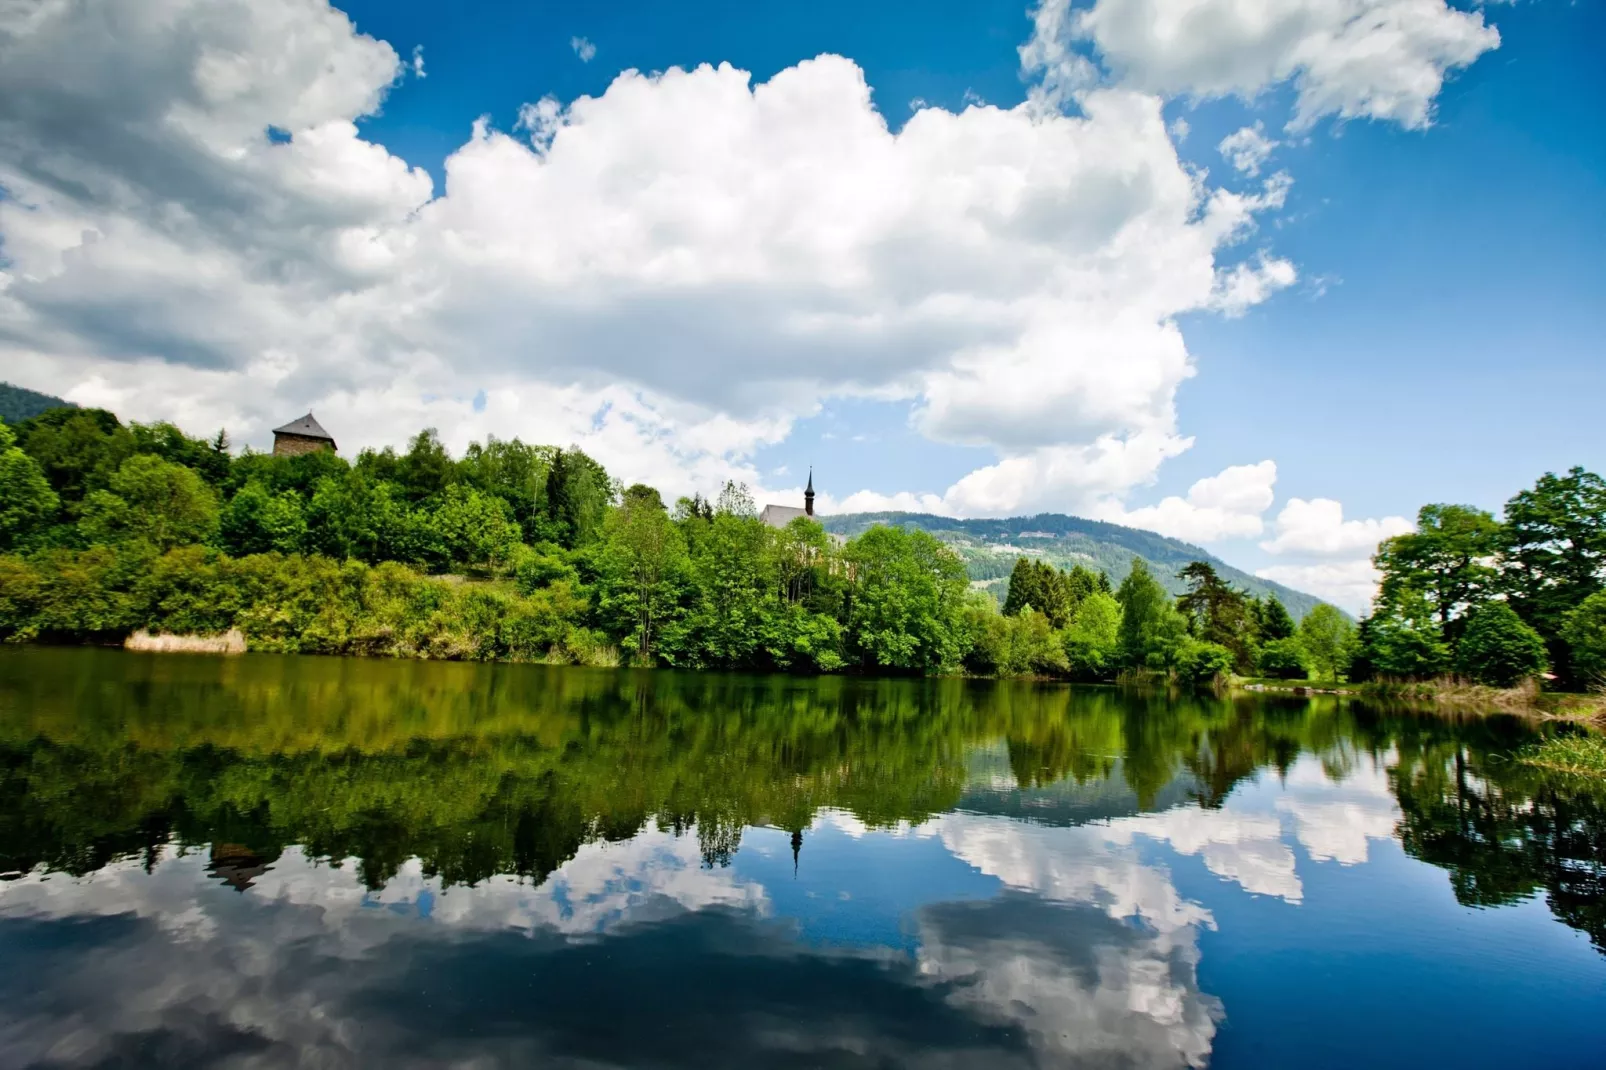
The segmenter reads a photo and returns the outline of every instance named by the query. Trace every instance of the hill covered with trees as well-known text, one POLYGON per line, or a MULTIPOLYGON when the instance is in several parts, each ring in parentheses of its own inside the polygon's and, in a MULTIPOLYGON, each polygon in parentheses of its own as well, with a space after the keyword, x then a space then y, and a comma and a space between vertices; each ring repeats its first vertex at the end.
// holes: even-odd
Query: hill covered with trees
POLYGON ((59 398, 0 381, 0 420, 13 424, 29 419, 55 408, 76 408, 72 403, 59 398))
POLYGON ((1067 570, 1080 565, 1104 572, 1118 584, 1138 558, 1146 562, 1151 572, 1170 593, 1180 596, 1188 587, 1181 570, 1195 561, 1208 562, 1223 579, 1260 598, 1276 598, 1299 620, 1322 601, 1316 597, 1238 570, 1198 547, 1153 532, 1061 514, 1044 514, 1004 519, 958 519, 918 513, 884 512, 839 515, 821 519, 827 531, 853 536, 878 523, 927 531, 954 549, 964 560, 969 578, 1001 598, 1017 559, 1025 555, 1067 570))

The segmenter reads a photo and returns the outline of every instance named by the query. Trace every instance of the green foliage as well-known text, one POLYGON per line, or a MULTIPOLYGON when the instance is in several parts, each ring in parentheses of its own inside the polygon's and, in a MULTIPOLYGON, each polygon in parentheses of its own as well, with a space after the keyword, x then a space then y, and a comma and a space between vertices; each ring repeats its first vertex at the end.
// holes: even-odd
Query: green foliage
POLYGON ((321 450, 288 456, 256 453, 249 450, 233 460, 224 490, 232 495, 250 482, 259 482, 271 493, 290 492, 309 500, 326 479, 344 480, 352 468, 345 460, 331 451, 321 450))
POLYGON ((1113 679, 1118 665, 1121 636, 1121 606, 1114 596, 1106 592, 1095 590, 1080 601, 1069 627, 1065 630, 1063 641, 1068 673, 1073 679, 1085 681, 1101 681, 1113 679))
POLYGON ((1267 641, 1260 649, 1256 669, 1261 676, 1276 679, 1307 679, 1310 673, 1309 658, 1300 640, 1292 635, 1267 641))
POLYGON ((854 661, 862 667, 910 671, 934 671, 958 665, 967 644, 961 612, 968 584, 959 557, 926 532, 881 526, 873 528, 848 544, 842 555, 850 573, 846 639, 854 661))
POLYGON ((1013 616, 1003 615, 992 609, 988 600, 978 603, 971 620, 974 647, 967 661, 973 670, 1000 676, 1059 675, 1068 672, 1069 663, 1063 644, 1046 615, 1030 607, 1013 616))
POLYGON ((1490 562, 1501 540, 1501 526, 1490 513, 1467 506, 1435 504, 1420 509, 1416 531, 1384 540, 1374 561, 1382 572, 1381 599, 1386 604, 1410 594, 1424 597, 1438 619, 1443 643, 1453 646, 1463 630, 1467 614, 1491 594, 1498 574, 1490 562))
POLYGON ((499 569, 504 565, 519 539, 520 531, 512 516, 512 509, 503 499, 461 484, 451 484, 441 493, 439 501, 428 515, 427 528, 430 535, 430 546, 445 566, 456 569, 499 569))
POLYGON ((219 541, 226 551, 238 555, 270 552, 293 553, 301 551, 306 546, 308 530, 305 507, 300 496, 289 490, 273 493, 261 482, 253 480, 238 491, 221 512, 219 518, 219 541))
POLYGON ((1045 562, 1022 557, 1018 559, 1011 574, 1008 592, 1003 608, 1004 616, 1014 617, 1029 607, 1043 613, 1053 628, 1064 628, 1069 622, 1079 601, 1095 588, 1092 576, 1084 568, 1078 573, 1067 574, 1045 562))
POLYGON ((542 537, 568 548, 586 545, 600 536, 607 509, 615 499, 615 487, 603 467, 576 447, 553 452, 546 474, 546 515, 540 527, 542 537))
POLYGON ((1226 678, 1232 673, 1235 663, 1235 654, 1223 645, 1189 637, 1183 640, 1177 648, 1174 660, 1175 673, 1180 680, 1198 686, 1207 686, 1226 678))
POLYGON ((1461 674, 1477 682, 1498 687, 1511 687, 1523 680, 1543 673, 1547 667, 1546 651, 1542 638, 1518 617, 1514 610, 1503 601, 1493 601, 1484 605, 1471 614, 1456 652, 1456 667, 1461 674))
POLYGON ((670 519, 657 493, 649 488, 633 487, 624 497, 621 507, 611 512, 605 524, 600 562, 601 580, 598 586, 597 615, 606 629, 619 636, 624 647, 647 661, 654 657, 666 632, 673 646, 685 612, 684 605, 689 584, 690 560, 683 536, 670 519))
POLYGON ((1195 561, 1182 569, 1179 574, 1189 584, 1189 590, 1177 602, 1177 609, 1188 619, 1190 634, 1202 640, 1228 649, 1232 654, 1234 666, 1243 674, 1252 671, 1255 659, 1256 624, 1253 604, 1248 596, 1222 581, 1214 568, 1206 562, 1195 561))
POLYGON ((1121 612, 1118 659, 1122 667, 1128 669, 1170 670, 1175 667, 1177 653, 1187 634, 1187 623, 1142 561, 1138 559, 1116 593, 1121 612))
POLYGON ((109 489, 92 491, 84 501, 79 525, 91 542, 114 543, 135 539, 147 541, 159 549, 205 541, 217 527, 218 511, 216 495, 194 471, 151 454, 138 454, 127 459, 110 479, 109 489))
POLYGON ((0 551, 10 550, 40 531, 53 519, 59 508, 59 499, 48 483, 35 460, 15 445, 15 436, 5 422, 0 422, 0 551))
POLYGON ((230 476, 231 465, 226 434, 221 431, 211 440, 193 439, 171 423, 162 422, 149 425, 131 424, 137 452, 155 455, 171 463, 192 469, 209 484, 215 487, 224 485, 230 476))
POLYGON ((1367 666, 1366 678, 1397 680, 1421 680, 1434 678, 1447 672, 1452 663, 1452 651, 1442 638, 1441 628, 1425 598, 1403 594, 1367 622, 1364 641, 1359 653, 1367 666))
POLYGON ((1253 603, 1256 626, 1262 643, 1290 639, 1295 635, 1296 624, 1284 605, 1274 594, 1262 600, 1257 600, 1253 603))
POLYGON ((1575 678, 1586 685, 1598 688, 1606 685, 1606 592, 1599 592, 1588 597, 1569 613, 1561 636, 1570 648, 1571 664, 1575 678))
POLYGON ((1546 639, 1556 672, 1569 682, 1579 682, 1572 670, 1570 650, 1562 634, 1568 615, 1592 595, 1606 588, 1606 480, 1577 466, 1561 477, 1547 472, 1531 489, 1520 492, 1506 504, 1502 546, 1502 583, 1514 610, 1546 639))
POLYGON ((1300 624, 1298 631, 1299 644, 1307 656, 1310 667, 1319 675, 1334 682, 1346 670, 1355 629, 1348 619, 1333 606, 1322 604, 1313 609, 1300 624))
POLYGON ((22 423, 15 428, 19 446, 36 461, 72 516, 76 516, 78 506, 91 491, 106 488, 122 463, 137 451, 135 436, 112 413, 97 409, 54 409, 22 423))
POLYGON ((526 445, 518 439, 503 441, 490 437, 485 444, 471 443, 458 465, 460 479, 488 495, 499 497, 509 505, 525 542, 532 543, 541 541, 541 521, 547 507, 546 492, 547 478, 555 451, 552 447, 526 445))

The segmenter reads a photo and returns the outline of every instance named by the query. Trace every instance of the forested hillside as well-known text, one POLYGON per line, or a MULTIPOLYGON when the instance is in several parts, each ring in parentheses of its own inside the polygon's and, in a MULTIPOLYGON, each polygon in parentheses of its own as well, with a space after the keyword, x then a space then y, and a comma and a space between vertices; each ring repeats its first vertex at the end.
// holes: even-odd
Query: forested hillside
POLYGON ((851 537, 878 523, 926 530, 955 549, 963 559, 972 582, 983 583, 1002 601, 1014 563, 1022 556, 1033 557, 1067 570, 1078 564, 1103 572, 1117 585, 1127 574, 1135 557, 1145 560, 1160 583, 1174 596, 1184 593, 1188 588, 1179 571, 1193 561, 1209 562, 1223 579, 1260 598, 1276 596, 1298 621, 1322 600, 1231 567, 1198 547, 1148 531, 1060 514, 1041 514, 1030 517, 961 520, 928 514, 886 512, 842 515, 822 519, 828 531, 851 537))
POLYGON ((56 397, 0 381, 0 420, 13 424, 33 417, 54 408, 76 408, 72 403, 56 397))

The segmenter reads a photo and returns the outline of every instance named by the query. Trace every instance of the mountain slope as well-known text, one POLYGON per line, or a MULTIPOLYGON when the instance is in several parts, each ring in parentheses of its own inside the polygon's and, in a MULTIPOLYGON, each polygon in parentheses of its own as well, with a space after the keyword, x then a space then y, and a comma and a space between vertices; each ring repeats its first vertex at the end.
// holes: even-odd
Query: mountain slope
POLYGON ((65 400, 0 381, 0 419, 9 424, 14 424, 54 408, 76 406, 65 400))
POLYGON ((927 531, 955 548, 964 559, 974 585, 992 590, 1001 601, 1015 560, 1021 556, 1039 557, 1065 570, 1078 563, 1105 572, 1116 586, 1129 572, 1133 558, 1143 557, 1160 582, 1175 595, 1186 589, 1176 573, 1192 561, 1207 561, 1227 581, 1260 597, 1275 594, 1297 621, 1323 600, 1233 568, 1199 547, 1152 532, 1060 514, 1041 514, 1030 517, 962 520, 926 514, 883 512, 821 517, 826 530, 852 537, 878 522, 927 531))

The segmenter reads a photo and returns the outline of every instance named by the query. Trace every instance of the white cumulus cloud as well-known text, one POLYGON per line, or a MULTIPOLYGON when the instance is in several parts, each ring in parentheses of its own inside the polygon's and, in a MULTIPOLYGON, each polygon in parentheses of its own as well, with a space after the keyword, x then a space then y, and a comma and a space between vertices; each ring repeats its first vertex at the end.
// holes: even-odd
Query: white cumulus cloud
POLYGON ((1290 562, 1257 570, 1256 575, 1318 595, 1356 613, 1366 612, 1375 594, 1380 577, 1370 560, 1381 540, 1413 530, 1412 522, 1401 516, 1345 520, 1341 503, 1336 500, 1291 498, 1275 519, 1273 537, 1259 544, 1269 553, 1294 559, 1290 562))
POLYGON ((1300 554, 1336 557, 1371 556, 1381 540, 1413 530, 1412 521, 1400 516, 1390 516, 1377 519, 1344 520, 1342 503, 1334 500, 1320 498, 1309 500, 1293 498, 1286 503, 1275 520, 1275 537, 1261 544, 1263 549, 1275 554, 1300 554))
MULTIPOLYGON (((1485 23, 1482 13, 1457 10, 1443 0, 1157 0, 1098 0, 1089 8, 1053 24, 1059 31, 1089 40, 1119 81, 1151 93, 1205 98, 1235 95, 1250 99, 1273 86, 1291 81, 1298 95, 1290 127, 1306 128, 1325 115, 1393 121, 1411 129, 1430 125, 1434 102, 1449 72, 1467 66, 1500 43, 1499 31, 1485 23)), ((1043 7, 1069 8, 1069 0, 1045 0, 1043 7)))
POLYGON ((1218 151, 1240 173, 1251 176, 1258 176, 1262 167, 1280 142, 1265 137, 1263 122, 1257 121, 1254 125, 1244 127, 1226 137, 1219 143, 1218 151))
POLYGON ((1262 533, 1264 526, 1262 516, 1273 504, 1277 469, 1274 461, 1266 460, 1256 464, 1229 467, 1217 475, 1196 481, 1185 497, 1171 496, 1154 505, 1128 511, 1116 508, 1106 510, 1100 518, 1194 542, 1207 542, 1236 537, 1252 537, 1262 533))
MULTIPOLYGON (((237 441, 263 443, 267 429, 312 406, 348 450, 388 442, 432 424, 455 449, 486 434, 583 445, 626 479, 652 481, 673 495, 738 477, 765 493, 751 457, 836 397, 905 402, 923 435, 990 449, 995 459, 947 486, 880 495, 843 488, 842 507, 893 505, 959 514, 1116 510, 1192 442, 1179 427, 1175 394, 1195 369, 1178 321, 1191 311, 1238 315, 1296 281, 1296 265, 1251 242, 1261 218, 1283 207, 1290 179, 1278 173, 1251 191, 1222 191, 1178 158, 1157 82, 1105 80, 1085 54, 1087 33, 1108 64, 1125 71, 1118 15, 1136 0, 1104 0, 1080 15, 1052 1, 1039 8, 1020 60, 1033 90, 1019 107, 921 108, 893 133, 854 62, 832 54, 802 61, 759 84, 731 65, 621 73, 601 95, 526 102, 511 132, 478 122, 446 161, 444 189, 360 129, 391 92, 421 92, 422 52, 408 61, 322 0, 148 0, 90 5, 53 1, 0 7, 0 235, 0 355, 11 378, 140 419, 169 418, 200 432, 226 424, 237 441)), ((1260 522, 1188 499, 1163 509, 1239 533, 1260 522)), ((1365 18, 1306 12, 1300 26, 1338 28, 1375 48, 1365 18)), ((1272 65, 1316 101, 1320 64, 1272 65)), ((1405 0, 1357 4, 1392 26, 1405 0)))
POLYGON ((0 221, 9 259, 0 276, 0 347, 14 377, 140 418, 171 418, 199 430, 226 424, 244 442, 311 406, 349 449, 394 440, 431 424, 456 448, 485 433, 582 444, 627 478, 658 481, 670 493, 707 488, 728 475, 761 484, 750 455, 835 396, 906 399, 926 435, 990 447, 999 458, 939 494, 909 496, 951 512, 1088 509, 1146 482, 1190 441, 1178 433, 1174 392, 1194 370, 1175 319, 1188 311, 1243 308, 1293 280, 1293 266, 1265 256, 1229 269, 1217 261, 1281 203, 1283 185, 1241 195, 1210 188, 1178 160, 1157 97, 1117 88, 1086 88, 1072 116, 1035 104, 922 109, 893 134, 855 63, 827 55, 786 68, 761 85, 731 66, 621 74, 601 96, 527 104, 514 132, 479 124, 447 162, 444 190, 358 130, 409 65, 321 0, 156 0, 107 8, 61 3, 0 12, 0 221))
POLYGON ((584 63, 589 63, 595 56, 597 50, 595 44, 585 37, 576 36, 571 38, 570 44, 577 57, 584 63))

